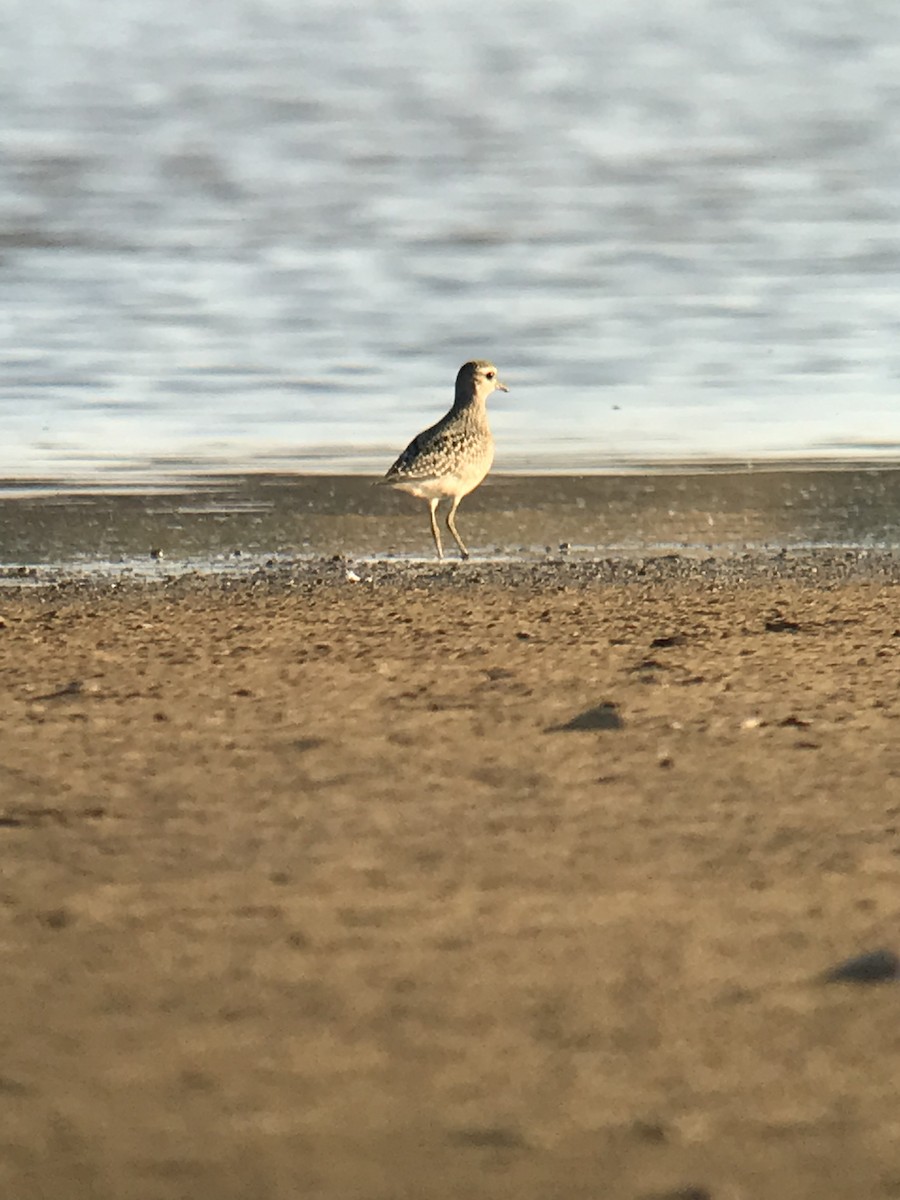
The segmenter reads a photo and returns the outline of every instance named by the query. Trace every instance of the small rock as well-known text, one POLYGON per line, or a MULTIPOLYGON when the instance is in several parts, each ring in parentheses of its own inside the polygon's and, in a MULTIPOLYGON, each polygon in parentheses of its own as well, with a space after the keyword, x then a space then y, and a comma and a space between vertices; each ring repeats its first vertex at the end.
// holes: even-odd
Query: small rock
POLYGON ((48 928, 55 930, 59 930, 68 926, 72 920, 71 914, 65 908, 57 908, 39 914, 39 921, 48 928))
POLYGON ((900 957, 892 951, 882 948, 855 956, 829 969, 822 977, 824 982, 877 983, 895 981, 900 977, 900 957))
POLYGON ((794 633, 800 631, 800 625, 794 621, 788 620, 779 616, 766 621, 764 627, 767 632, 787 632, 794 633))
POLYGON ((624 722, 615 703, 607 701, 600 704, 579 714, 563 724, 552 727, 550 731, 579 731, 618 730, 624 728, 624 722))
POLYGON ((319 748, 325 744, 324 738, 313 736, 301 737, 293 740, 290 744, 292 748, 300 752, 305 752, 319 748))
POLYGON ((451 1140, 459 1144, 481 1148, 504 1149, 513 1149, 523 1147, 526 1143, 519 1130, 502 1126, 477 1126, 459 1129, 451 1132, 451 1140))
POLYGON ((673 634, 671 635, 663 635, 655 637, 651 640, 650 646, 653 648, 668 648, 677 646, 682 644, 687 640, 684 634, 673 634))
POLYGON ((653 1144, 662 1144, 669 1140, 665 1126, 659 1122, 638 1120, 631 1127, 632 1134, 641 1141, 653 1144))
POLYGON ((73 680, 65 685, 51 692, 34 697, 36 701, 45 701, 76 696, 81 694, 84 689, 84 683, 80 680, 73 680))

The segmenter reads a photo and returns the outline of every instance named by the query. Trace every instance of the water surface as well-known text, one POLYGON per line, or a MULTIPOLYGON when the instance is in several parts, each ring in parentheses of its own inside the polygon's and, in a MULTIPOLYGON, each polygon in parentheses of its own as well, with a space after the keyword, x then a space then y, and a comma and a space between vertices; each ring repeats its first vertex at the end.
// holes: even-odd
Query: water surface
POLYGON ((7 1, 0 50, 0 475, 19 478, 158 477, 171 469, 382 471, 410 435, 444 411, 458 364, 475 353, 496 359, 513 389, 492 405, 500 470, 586 469, 684 458, 875 457, 900 456, 897 385, 900 374, 900 28, 889 0, 857 6, 764 0, 749 6, 717 0, 503 0, 485 7, 470 0, 308 0, 120 0, 7 1))

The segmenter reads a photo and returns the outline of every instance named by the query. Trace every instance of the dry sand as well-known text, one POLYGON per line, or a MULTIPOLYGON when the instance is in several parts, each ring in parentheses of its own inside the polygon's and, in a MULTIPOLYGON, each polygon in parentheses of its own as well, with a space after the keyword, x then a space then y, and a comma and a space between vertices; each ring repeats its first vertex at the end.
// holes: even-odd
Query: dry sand
POLYGON ((3 840, 0 1107, 0 1195, 15 1200, 589 1200, 818 1200, 900 1196, 900 983, 824 985, 819 973, 846 956, 883 945, 900 949, 900 766, 896 563, 855 557, 688 567, 676 560, 604 567, 363 569, 352 583, 339 563, 276 575, 138 586, 10 589, 0 598, 0 836, 3 840))

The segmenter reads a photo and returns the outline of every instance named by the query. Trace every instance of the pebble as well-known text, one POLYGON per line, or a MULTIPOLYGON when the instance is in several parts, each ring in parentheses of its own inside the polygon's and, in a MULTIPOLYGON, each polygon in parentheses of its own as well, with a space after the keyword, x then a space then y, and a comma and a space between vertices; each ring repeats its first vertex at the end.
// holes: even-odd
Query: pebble
POLYGON ((824 982, 842 982, 867 984, 896 981, 900 976, 900 957, 892 951, 881 948, 849 958, 826 971, 822 978, 824 982))

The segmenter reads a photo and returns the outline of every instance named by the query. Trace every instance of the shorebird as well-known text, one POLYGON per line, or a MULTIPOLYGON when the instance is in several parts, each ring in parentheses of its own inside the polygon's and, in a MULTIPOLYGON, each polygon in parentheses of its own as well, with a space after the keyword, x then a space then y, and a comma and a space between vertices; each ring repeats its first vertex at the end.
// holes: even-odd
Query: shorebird
POLYGON ((457 373, 454 405, 441 420, 415 437, 379 482, 428 501, 430 507, 431 527, 438 558, 443 559, 441 537, 436 515, 439 502, 445 496, 452 500, 445 522, 464 559, 470 556, 456 528, 455 513, 462 498, 473 490, 483 481, 493 463, 494 441, 487 419, 486 400, 495 390, 508 391, 507 387, 499 380, 496 367, 485 359, 466 362, 457 373))

